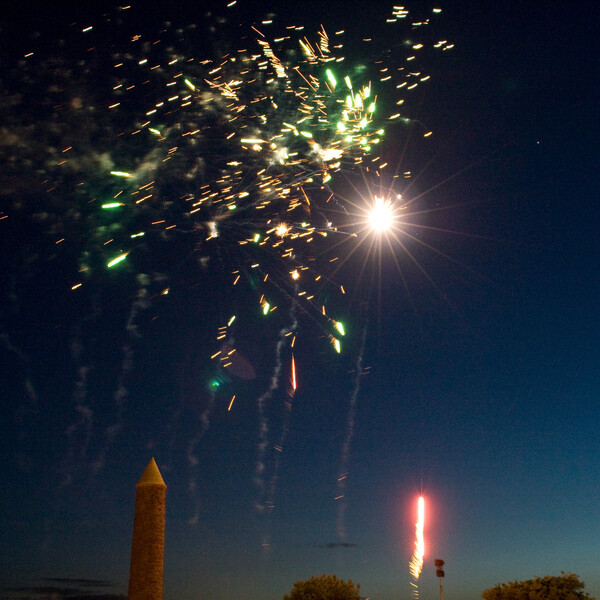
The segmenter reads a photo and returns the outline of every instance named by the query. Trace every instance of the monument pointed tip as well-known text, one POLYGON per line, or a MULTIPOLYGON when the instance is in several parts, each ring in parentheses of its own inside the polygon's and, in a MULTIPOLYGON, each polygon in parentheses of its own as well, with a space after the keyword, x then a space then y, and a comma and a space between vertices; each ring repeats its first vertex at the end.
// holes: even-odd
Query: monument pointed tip
POLYGON ((137 485, 157 485, 166 486, 154 458, 152 458, 148 464, 137 485))

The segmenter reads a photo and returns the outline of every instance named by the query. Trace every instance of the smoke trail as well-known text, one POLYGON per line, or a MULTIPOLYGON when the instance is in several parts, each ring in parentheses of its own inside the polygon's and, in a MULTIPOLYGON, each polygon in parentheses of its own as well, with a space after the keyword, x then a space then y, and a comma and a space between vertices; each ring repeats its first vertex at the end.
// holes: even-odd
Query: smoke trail
POLYGON ((105 429, 105 443, 92 465, 92 474, 96 474, 103 468, 107 454, 113 442, 123 428, 123 420, 129 392, 125 384, 133 366, 133 346, 132 341, 141 338, 135 321, 139 312, 149 307, 148 291, 149 279, 145 274, 139 274, 138 279, 139 286, 136 299, 132 303, 126 325, 126 330, 128 337, 122 349, 123 356, 120 373, 114 398, 114 403, 116 410, 115 421, 105 429))
POLYGON ((18 432, 18 443, 15 449, 15 456, 19 468, 26 470, 30 468, 33 461, 26 449, 27 438, 32 436, 26 432, 26 421, 39 413, 38 396, 31 377, 30 360, 22 351, 13 344, 8 334, 4 332, 0 334, 0 344, 8 351, 16 356, 21 363, 24 374, 23 386, 26 398, 26 400, 22 401, 14 413, 14 417, 17 424, 18 432))
POLYGON ((215 393, 211 391, 209 403, 206 408, 200 415, 201 428, 194 438, 189 441, 186 454, 189 470, 188 489, 193 505, 193 513, 188 522, 191 525, 195 525, 199 522, 200 508, 200 502, 197 493, 197 468, 199 460, 195 452, 197 446, 204 436, 210 427, 210 416, 213 410, 215 402, 215 393))
MULTIPOLYGON (((271 512, 274 507, 275 497, 281 459, 283 453, 285 441, 289 429, 289 425, 295 392, 295 388, 292 388, 283 403, 283 419, 280 436, 278 443, 274 445, 273 471, 266 492, 265 501, 265 505, 271 512)), ((295 303, 290 308, 290 314, 291 324, 287 331, 288 333, 297 329, 298 323, 295 311, 295 303)), ((270 531, 267 537, 263 538, 263 547, 270 547, 270 531)))
POLYGON ((66 429, 64 433, 67 439, 68 449, 60 470, 61 478, 61 485, 64 487, 72 484, 74 479, 74 472, 89 471, 88 456, 94 437, 95 413, 94 408, 88 398, 88 387, 91 376, 95 368, 95 364, 87 354, 91 354, 90 349, 94 347, 97 341, 98 324, 102 315, 101 305, 97 296, 93 295, 91 299, 91 310, 75 329, 70 346, 70 353, 77 376, 74 386, 72 398, 75 417, 73 422, 66 429))
MULTIPOLYGON (((266 405, 275 391, 279 388, 282 365, 282 352, 286 337, 296 329, 298 324, 295 312, 295 304, 290 307, 291 324, 283 328, 279 331, 275 354, 276 358, 268 389, 257 399, 257 409, 259 423, 257 453, 254 481, 257 491, 257 499, 255 505, 256 510, 260 513, 271 510, 279 463, 277 456, 274 463, 274 471, 269 489, 266 488, 265 479, 266 466, 265 461, 269 439, 269 420, 266 414, 266 405)), ((282 450, 289 423, 289 416, 291 409, 290 403, 289 408, 286 406, 282 431, 279 446, 282 450)), ((263 546, 267 546, 269 542, 265 540, 263 546)))
POLYGON ((68 426, 65 433, 69 443, 69 447, 65 461, 61 470, 62 477, 61 486, 71 485, 73 478, 72 474, 80 460, 86 463, 89 447, 92 439, 94 423, 94 412, 87 400, 88 375, 93 368, 89 365, 82 364, 83 345, 77 335, 71 344, 71 355, 77 370, 77 377, 73 394, 74 408, 76 415, 75 421, 68 426))
POLYGON ((354 434, 357 402, 362 378, 363 358, 366 337, 368 326, 368 321, 363 328, 360 350, 356 361, 354 387, 350 398, 345 437, 342 446, 340 461, 340 467, 338 472, 336 501, 338 502, 337 507, 337 513, 336 528, 338 538, 343 541, 347 539, 347 534, 345 516, 347 505, 345 495, 348 473, 348 467, 354 434))

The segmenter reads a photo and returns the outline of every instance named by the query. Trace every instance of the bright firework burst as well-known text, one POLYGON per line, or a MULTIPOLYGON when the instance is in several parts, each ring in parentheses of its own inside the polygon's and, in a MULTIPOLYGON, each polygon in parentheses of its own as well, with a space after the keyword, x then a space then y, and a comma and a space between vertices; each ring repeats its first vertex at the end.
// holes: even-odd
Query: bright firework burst
POLYGON ((393 227, 394 217, 391 201, 382 197, 376 196, 374 198, 373 204, 369 210, 368 221, 371 228, 376 234, 381 234, 389 230, 393 227))

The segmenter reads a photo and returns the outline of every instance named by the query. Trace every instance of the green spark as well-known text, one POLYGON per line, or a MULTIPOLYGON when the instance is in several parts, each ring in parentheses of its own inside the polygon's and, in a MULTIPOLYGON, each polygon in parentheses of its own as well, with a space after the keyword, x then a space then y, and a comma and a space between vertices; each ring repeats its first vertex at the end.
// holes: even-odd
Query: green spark
POLYGON ((335 349, 338 354, 341 353, 341 346, 340 342, 337 338, 333 338, 333 344, 335 349))
POLYGON ((189 79, 185 79, 184 81, 187 87, 191 89, 193 91, 197 90, 196 89, 194 85, 189 79))
POLYGON ((336 321, 335 323, 335 327, 340 333, 343 337, 345 334, 345 330, 343 324, 340 322, 336 321))
POLYGON ((107 263, 107 267, 110 268, 123 261, 127 257, 128 253, 125 253, 118 256, 109 262, 107 263))
POLYGON ((134 176, 130 173, 121 171, 111 171, 110 174, 114 176, 128 178, 132 177, 134 176))
POLYGON ((268 302, 264 302, 262 309, 263 311, 263 315, 267 315, 270 309, 270 305, 268 302))
POLYGON ((121 206, 123 206, 123 204, 118 202, 110 202, 112 203, 108 203, 101 205, 102 210, 103 209, 110 209, 117 208, 121 206))
POLYGON ((334 75, 330 69, 327 69, 326 71, 326 75, 333 89, 334 88, 335 89, 337 82, 334 75))

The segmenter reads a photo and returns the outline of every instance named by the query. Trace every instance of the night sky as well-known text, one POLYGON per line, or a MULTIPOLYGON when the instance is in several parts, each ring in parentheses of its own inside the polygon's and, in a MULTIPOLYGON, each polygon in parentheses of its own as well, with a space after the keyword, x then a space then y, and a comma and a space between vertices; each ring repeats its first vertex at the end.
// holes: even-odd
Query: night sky
MULTIPOLYGON (((347 330, 338 356, 319 317, 284 300, 269 318, 262 317, 251 285, 239 292, 231 286, 229 254, 212 254, 189 236, 158 238, 120 271, 96 270, 78 293, 70 289, 91 220, 72 218, 82 197, 66 177, 51 193, 43 186, 46 149, 80 141, 81 178, 90 169, 83 159, 139 118, 131 109, 110 123, 102 59, 86 74, 61 79, 62 102, 97 104, 80 123, 47 104, 53 80, 88 55, 73 32, 100 22, 112 6, 11 2, 2 9, 2 111, 0 115, 0 225, 1 251, 0 358, 3 402, 0 420, 3 491, 0 495, 0 583, 2 598, 103 597, 126 594, 136 483, 153 456, 168 486, 164 600, 276 600, 289 591, 295 581, 328 572, 361 584, 361 594, 377 600, 414 597, 408 565, 413 550, 417 497, 426 497, 425 562, 418 586, 420 599, 438 597, 433 558, 445 559, 444 598, 472 600, 497 583, 568 572, 579 573, 590 595, 600 598, 600 470, 598 212, 598 61, 594 46, 600 16, 596 3, 447 1, 424 36, 454 42, 453 50, 429 54, 420 66, 432 76, 401 107, 412 123, 388 126, 382 152, 389 174, 411 171, 411 178, 384 179, 407 204, 407 224, 375 250, 347 236, 315 256, 314 264, 334 283, 319 293, 347 330), (240 359, 237 374, 216 370, 211 359, 225 301, 240 311, 234 337, 240 359), (281 376, 270 394, 281 330, 297 320, 294 354, 299 386, 291 401, 289 342, 281 351, 281 376), (71 250, 55 246, 59 234, 78 239, 71 250), (34 47, 36 63, 21 62, 34 47), (343 490, 336 480, 347 471, 343 490), (340 255, 339 268, 328 260, 340 255)), ((385 25, 393 4, 342 2, 271 5, 278 22, 334 31, 348 28, 344 64, 371 67, 380 55, 393 62, 411 28, 385 25)), ((133 5, 136 28, 150 39, 168 26, 218 21, 221 13, 248 28, 271 9, 244 2, 227 12, 220 3, 171 3, 149 10, 133 5)), ((330 187, 350 208, 379 189, 372 172, 343 168, 330 187)), ((190 32, 182 49, 195 59, 218 52, 224 39, 190 32)), ((105 44, 127 53, 129 41, 115 30, 105 44)), ((395 99, 382 90, 379 104, 389 115, 395 99)), ((176 168, 164 189, 176 192, 181 184, 176 168)), ((416 2, 407 9, 430 12, 434 5, 416 2)), ((238 26, 225 36, 235 47, 238 26)), ((153 92, 142 92, 140 107, 153 92)))

